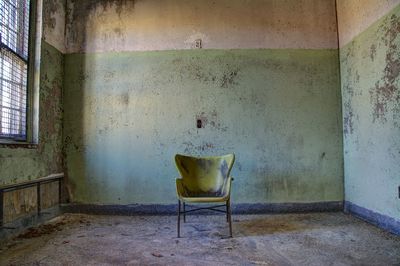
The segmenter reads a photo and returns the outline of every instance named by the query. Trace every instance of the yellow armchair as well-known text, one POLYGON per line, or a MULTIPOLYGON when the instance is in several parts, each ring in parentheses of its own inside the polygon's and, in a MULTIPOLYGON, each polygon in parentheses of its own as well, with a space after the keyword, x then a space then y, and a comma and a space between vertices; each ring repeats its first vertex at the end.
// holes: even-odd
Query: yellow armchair
POLYGON ((205 209, 222 212, 226 213, 226 218, 229 225, 230 236, 232 237, 232 228, 230 200, 231 183, 233 179, 230 174, 235 158, 235 154, 230 154, 221 156, 203 157, 194 157, 176 154, 175 158, 175 162, 181 177, 176 179, 176 188, 178 200, 178 237, 180 237, 180 217, 183 213, 183 219, 186 223, 186 213, 205 209), (186 203, 214 203, 217 202, 223 202, 226 204, 220 205, 186 210, 186 203), (226 210, 216 209, 219 207, 226 207, 226 210), (181 206, 183 202, 183 211, 181 206))

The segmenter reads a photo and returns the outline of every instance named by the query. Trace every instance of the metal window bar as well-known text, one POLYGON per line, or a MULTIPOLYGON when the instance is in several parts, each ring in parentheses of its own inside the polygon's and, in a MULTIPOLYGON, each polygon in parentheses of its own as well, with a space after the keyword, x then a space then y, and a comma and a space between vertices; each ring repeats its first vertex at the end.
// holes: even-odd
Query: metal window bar
POLYGON ((0 29, 1 43, 7 47, 18 55, 26 60, 28 59, 28 51, 29 29, 29 0, 0 0, 0 29))
POLYGON ((0 0, 0 138, 7 138, 17 140, 26 140, 26 126, 27 117, 26 113, 27 107, 27 86, 28 64, 28 60, 29 20, 29 12, 30 0, 0 0))

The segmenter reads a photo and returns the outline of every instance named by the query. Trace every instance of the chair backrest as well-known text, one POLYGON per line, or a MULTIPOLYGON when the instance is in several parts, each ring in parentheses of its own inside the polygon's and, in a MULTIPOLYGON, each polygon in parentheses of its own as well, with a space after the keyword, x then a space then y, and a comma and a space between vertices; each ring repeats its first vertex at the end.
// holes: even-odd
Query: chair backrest
POLYGON ((187 191, 193 196, 197 196, 219 194, 223 188, 224 182, 229 176, 232 167, 235 159, 235 154, 230 154, 221 156, 205 157, 194 157, 177 154, 175 158, 176 165, 182 177, 182 183, 187 191))

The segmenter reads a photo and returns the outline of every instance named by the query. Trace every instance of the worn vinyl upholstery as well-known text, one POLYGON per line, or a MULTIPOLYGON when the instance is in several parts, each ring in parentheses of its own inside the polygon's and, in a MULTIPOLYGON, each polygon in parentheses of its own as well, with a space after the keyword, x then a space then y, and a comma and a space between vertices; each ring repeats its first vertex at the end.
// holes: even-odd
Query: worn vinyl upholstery
POLYGON ((194 157, 176 154, 175 158, 175 162, 181 177, 176 179, 176 183, 177 195, 180 200, 184 202, 200 203, 211 202, 223 202, 228 200, 230 196, 231 181, 230 172, 232 168, 235 158, 234 154, 230 154, 221 156, 205 157, 194 157))

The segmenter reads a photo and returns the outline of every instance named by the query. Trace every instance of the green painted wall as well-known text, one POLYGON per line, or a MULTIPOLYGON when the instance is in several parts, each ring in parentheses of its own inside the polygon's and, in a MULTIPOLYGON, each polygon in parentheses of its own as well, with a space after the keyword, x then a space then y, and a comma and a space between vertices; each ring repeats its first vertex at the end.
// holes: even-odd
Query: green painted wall
POLYGON ((344 127, 345 194, 345 199, 360 206, 400 220, 400 200, 398 196, 398 186, 400 186, 400 52, 400 6, 397 6, 394 10, 368 28, 340 50, 344 127))
POLYGON ((42 47, 41 52, 42 56, 41 65, 40 85, 39 134, 39 143, 37 147, 33 148, 28 148, 14 145, 0 146, 0 184, 8 184, 42 177, 53 173, 62 172, 63 167, 62 162, 62 92, 64 72, 64 56, 56 49, 44 41, 42 41, 42 47))
POLYGON ((235 152, 233 199, 235 203, 298 202, 310 202, 343 200, 342 134, 340 104, 340 87, 337 50, 261 49, 257 50, 203 50, 70 54, 65 55, 64 130, 67 172, 72 202, 121 204, 136 203, 176 203, 174 178, 178 175, 173 160, 174 154, 212 155, 235 152), (196 117, 204 120, 205 128, 196 129, 196 117))

